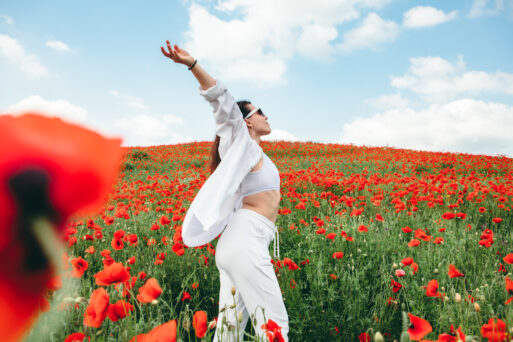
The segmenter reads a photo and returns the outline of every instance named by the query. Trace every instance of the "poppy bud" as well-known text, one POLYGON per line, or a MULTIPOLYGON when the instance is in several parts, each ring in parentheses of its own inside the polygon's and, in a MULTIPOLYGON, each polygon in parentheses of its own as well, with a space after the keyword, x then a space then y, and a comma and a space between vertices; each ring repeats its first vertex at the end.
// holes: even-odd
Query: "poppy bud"
POLYGON ((241 312, 239 312, 238 317, 238 321, 239 323, 242 322, 243 317, 243 313, 241 312))
POLYGON ((70 297, 64 297, 63 299, 63 303, 67 304, 70 303, 74 302, 74 298, 70 297))
POLYGON ((185 331, 186 330, 188 333, 190 330, 190 321, 188 317, 186 316, 185 316, 182 322, 182 325, 185 331))
POLYGON ((384 342, 384 338, 382 334, 380 332, 376 332, 376 334, 374 336, 374 341, 377 342, 384 342))
POLYGON ((439 270, 435 268, 433 272, 436 274, 440 273, 439 272, 439 270))
POLYGON ((209 322, 208 325, 208 329, 214 329, 216 327, 217 321, 215 320, 213 320, 209 322))
POLYGON ((450 300, 448 296, 445 295, 443 299, 446 303, 447 302, 450 300))
POLYGON ((394 269, 398 267, 399 266, 395 263, 394 262, 392 266, 394 269))
POLYGON ((400 342, 409 342, 411 341, 409 335, 407 331, 403 331, 400 338, 400 342))
POLYGON ((474 308, 476 312, 480 312, 480 307, 478 303, 476 303, 478 302, 474 303, 474 308))
POLYGON ((455 301, 458 303, 460 303, 462 299, 460 294, 458 293, 456 293, 455 296, 455 301))
POLYGON ((83 297, 78 297, 76 298, 75 299, 75 303, 81 303, 85 301, 85 298, 83 297))
POLYGON ((153 299, 151 302, 152 305, 156 305, 160 302, 156 299, 153 299))
POLYGON ((234 296, 236 292, 236 290, 234 286, 232 286, 231 290, 231 294, 234 296))

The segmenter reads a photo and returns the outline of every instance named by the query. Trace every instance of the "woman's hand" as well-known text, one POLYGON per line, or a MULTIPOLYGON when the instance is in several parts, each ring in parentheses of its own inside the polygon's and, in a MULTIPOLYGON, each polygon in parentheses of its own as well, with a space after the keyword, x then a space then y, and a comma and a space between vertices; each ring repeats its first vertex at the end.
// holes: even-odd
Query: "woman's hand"
POLYGON ((161 50, 163 54, 167 57, 171 59, 176 63, 184 64, 185 65, 190 66, 194 63, 195 59, 186 51, 182 49, 181 49, 175 44, 173 49, 169 41, 166 41, 168 50, 167 52, 161 45, 161 50))

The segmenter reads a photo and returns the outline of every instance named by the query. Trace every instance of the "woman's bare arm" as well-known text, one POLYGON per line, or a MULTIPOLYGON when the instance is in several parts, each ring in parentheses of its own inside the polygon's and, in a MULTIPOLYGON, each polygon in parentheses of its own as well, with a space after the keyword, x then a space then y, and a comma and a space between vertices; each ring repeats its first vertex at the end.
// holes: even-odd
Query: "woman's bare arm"
MULTIPOLYGON (((176 63, 183 64, 189 67, 196 61, 188 52, 184 50, 179 48, 175 43, 174 47, 171 47, 170 41, 166 41, 168 50, 166 51, 161 45, 161 50, 163 54, 167 57, 171 59, 176 63)), ((215 79, 211 76, 196 62, 194 66, 191 70, 193 74, 196 78, 200 84, 200 88, 203 90, 206 90, 216 84, 215 79)))

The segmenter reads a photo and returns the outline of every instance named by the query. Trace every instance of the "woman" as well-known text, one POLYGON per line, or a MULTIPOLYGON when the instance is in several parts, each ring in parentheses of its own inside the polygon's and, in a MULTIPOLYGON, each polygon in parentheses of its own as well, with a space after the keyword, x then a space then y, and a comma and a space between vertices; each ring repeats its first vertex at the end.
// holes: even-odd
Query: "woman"
POLYGON ((214 341, 234 341, 234 336, 241 340, 250 315, 257 335, 266 337, 262 326, 269 318, 281 326, 281 336, 288 342, 288 316, 269 253, 268 247, 277 230, 275 225, 280 199, 280 180, 278 170, 259 145, 261 136, 269 134, 271 130, 265 114, 248 101, 236 102, 223 85, 206 73, 190 54, 176 45, 172 47, 167 40, 167 50, 161 47, 162 53, 175 62, 188 66, 200 84, 200 94, 212 105, 216 122, 216 139, 212 148, 211 169, 212 173, 197 194, 186 215, 182 229, 183 242, 189 246, 200 246, 212 240, 222 232, 216 248, 215 261, 220 274, 219 312, 214 341), (237 319, 240 314, 242 318, 239 324, 237 319), (235 310, 229 308, 235 302, 235 310))

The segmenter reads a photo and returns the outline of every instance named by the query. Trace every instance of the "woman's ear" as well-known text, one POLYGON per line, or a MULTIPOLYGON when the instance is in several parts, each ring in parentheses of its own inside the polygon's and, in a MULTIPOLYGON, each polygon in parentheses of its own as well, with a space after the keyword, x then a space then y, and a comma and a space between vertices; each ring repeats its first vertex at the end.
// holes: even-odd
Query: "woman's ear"
POLYGON ((248 129, 252 128, 252 126, 253 126, 251 122, 248 121, 250 120, 244 120, 244 123, 245 121, 247 128, 248 126, 248 129))

